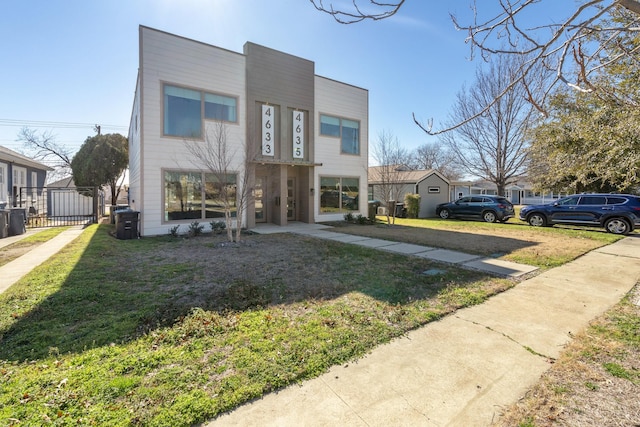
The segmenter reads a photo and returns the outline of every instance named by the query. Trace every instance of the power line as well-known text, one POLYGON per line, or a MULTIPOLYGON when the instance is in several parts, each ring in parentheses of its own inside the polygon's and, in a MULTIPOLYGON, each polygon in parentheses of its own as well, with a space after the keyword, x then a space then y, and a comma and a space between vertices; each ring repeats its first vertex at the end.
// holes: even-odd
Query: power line
MULTIPOLYGON (((93 129, 96 125, 96 123, 65 122, 49 121, 26 120, 8 119, 0 119, 0 126, 25 127, 42 127, 72 129, 74 128, 79 129, 88 127, 93 129)), ((121 130, 127 130, 128 126, 105 124, 101 124, 101 128, 107 128, 121 130)))

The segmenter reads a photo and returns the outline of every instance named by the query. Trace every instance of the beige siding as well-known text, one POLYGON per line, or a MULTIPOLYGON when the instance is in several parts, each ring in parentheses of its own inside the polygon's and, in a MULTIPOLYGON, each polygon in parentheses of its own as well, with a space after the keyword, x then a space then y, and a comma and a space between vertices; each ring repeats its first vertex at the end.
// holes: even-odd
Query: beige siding
POLYGON ((163 203, 162 172, 167 169, 200 169, 196 160, 191 158, 186 147, 195 141, 186 141, 182 138, 162 137, 163 99, 163 84, 168 83, 210 92, 219 93, 238 98, 238 124, 225 124, 229 143, 238 145, 238 154, 232 169, 239 169, 243 162, 241 146, 244 142, 245 104, 245 59, 243 55, 148 28, 141 27, 141 63, 144 123, 142 177, 143 234, 166 234, 174 224, 163 223, 164 208, 163 203))
MULTIPOLYGON (((367 180, 368 158, 368 91, 364 89, 342 83, 322 77, 315 76, 315 162, 323 165, 315 168, 315 188, 320 188, 320 176, 357 177, 360 181, 359 213, 367 216, 367 180), (320 135, 320 114, 327 114, 360 122, 360 155, 341 154, 340 139, 320 135)), ((343 214, 319 214, 320 201, 316 199, 316 222, 342 220, 343 214)), ((315 197, 319 199, 320 192, 318 190, 315 197)))
MULTIPOLYGON (((275 159, 280 165, 280 175, 270 177, 279 179, 280 185, 274 191, 285 189, 287 176, 297 179, 298 205, 307 205, 306 211, 300 213, 298 219, 313 222, 342 219, 342 215, 319 215, 319 191, 311 191, 320 187, 320 176, 357 177, 360 185, 359 213, 367 215, 368 117, 368 91, 363 89, 314 75, 313 62, 249 43, 245 46, 245 55, 145 27, 140 27, 140 65, 130 129, 130 182, 132 207, 142 212, 142 235, 165 234, 180 221, 163 222, 164 205, 163 173, 167 170, 207 170, 189 154, 188 144, 203 142, 163 136, 163 85, 168 84, 235 97, 237 101, 237 123, 225 123, 225 130, 231 150, 236 153, 230 168, 240 175, 245 164, 243 145, 248 143, 247 130, 258 131, 257 125, 251 120, 259 103, 268 102, 280 107, 282 116, 282 136, 280 155, 275 159), (360 155, 341 155, 339 139, 319 137, 319 113, 360 121, 360 155), (308 144, 304 168, 288 171, 287 162, 292 161, 288 139, 288 112, 297 109, 310 112, 307 120, 308 144)), ((205 122, 205 135, 214 126, 214 122, 205 122)))
POLYGON ((449 201, 449 184, 438 175, 432 174, 420 182, 419 181, 418 188, 421 198, 419 216, 420 218, 435 217, 435 211, 437 204, 444 203, 449 201), (429 187, 440 187, 440 193, 429 193, 429 187))

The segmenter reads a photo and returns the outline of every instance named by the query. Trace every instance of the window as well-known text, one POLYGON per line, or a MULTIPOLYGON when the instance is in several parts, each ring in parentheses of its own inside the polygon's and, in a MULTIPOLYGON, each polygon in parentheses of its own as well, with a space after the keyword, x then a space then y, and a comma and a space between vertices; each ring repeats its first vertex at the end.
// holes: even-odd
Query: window
POLYGON ((612 205, 623 204, 628 200, 622 197, 607 197, 607 205, 612 205))
POLYGON ((235 122, 237 121, 236 113, 237 109, 237 99, 215 94, 205 93, 204 115, 205 119, 212 119, 220 121, 235 122))
POLYGON ((236 98, 168 85, 164 85, 164 135, 194 138, 200 138, 202 134, 202 127, 203 119, 216 120, 230 122, 237 122, 237 102, 236 98))
POLYGON ((342 127, 341 152, 349 154, 359 154, 359 123, 355 121, 348 120, 342 119, 342 127))
POLYGON ((225 199, 229 206, 232 217, 235 217, 237 212, 236 199, 236 174, 226 174, 228 175, 205 173, 205 218, 224 218, 225 206, 225 199))
POLYGON ((578 196, 574 196, 572 197, 568 197, 564 199, 560 199, 557 203, 559 204, 557 205, 566 205, 570 206, 573 205, 577 205, 579 197, 578 196))
POLYGON ((220 184, 220 180, 215 174, 197 172, 165 171, 164 176, 164 189, 165 193, 164 202, 164 221, 187 220, 203 220, 209 218, 217 218, 224 217, 224 203, 225 199, 229 202, 233 217, 236 212, 236 174, 228 174, 223 180, 225 184, 220 184))
POLYGON ((38 180, 38 176, 37 172, 31 172, 31 192, 32 202, 34 202, 37 200, 38 180))
POLYGON ((200 92, 194 90, 175 87, 166 85, 164 88, 164 135, 199 138, 202 132, 201 107, 201 96, 200 92))
POLYGON ((8 186, 7 177, 7 165, 2 163, 0 163, 0 204, 7 202, 8 199, 7 194, 7 184, 8 186))
POLYGON ((440 193, 440 187, 438 186, 432 186, 428 187, 428 193, 440 193))
POLYGON ((602 196, 584 196, 580 198, 579 204, 582 205, 605 205, 606 203, 606 198, 602 196))
POLYGON ((324 115, 320 115, 320 134, 326 136, 337 137, 341 137, 341 153, 359 155, 359 135, 360 137, 359 127, 360 123, 357 121, 324 115))
POLYGON ((326 177, 321 177, 320 182, 321 187, 320 192, 320 213, 337 213, 355 211, 359 209, 359 178, 326 177))
POLYGON ((324 115, 320 115, 320 131, 321 135, 336 137, 340 137, 340 119, 338 118, 328 116, 324 115))

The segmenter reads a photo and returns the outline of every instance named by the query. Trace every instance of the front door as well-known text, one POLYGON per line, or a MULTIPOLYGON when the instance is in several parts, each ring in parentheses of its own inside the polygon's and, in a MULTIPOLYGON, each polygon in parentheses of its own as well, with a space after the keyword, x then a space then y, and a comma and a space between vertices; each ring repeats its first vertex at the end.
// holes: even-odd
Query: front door
POLYGON ((296 200, 295 196, 296 192, 296 183, 294 178, 287 178, 287 221, 296 221, 296 200))
POLYGON ((262 177, 256 177, 255 186, 254 196, 255 208, 255 219, 256 223, 266 222, 266 212, 264 203, 267 200, 266 195, 266 178, 262 177))

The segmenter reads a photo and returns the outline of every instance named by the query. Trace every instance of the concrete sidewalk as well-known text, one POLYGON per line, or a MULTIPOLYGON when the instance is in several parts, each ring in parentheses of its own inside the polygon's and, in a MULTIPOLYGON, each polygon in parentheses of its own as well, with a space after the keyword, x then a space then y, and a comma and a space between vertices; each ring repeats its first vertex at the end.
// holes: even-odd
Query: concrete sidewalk
POLYGON ((543 374, 575 333, 586 327, 588 322, 614 305, 640 281, 640 237, 634 236, 591 252, 568 264, 545 272, 521 283, 513 289, 493 297, 483 304, 462 310, 377 348, 361 360, 333 368, 321 377, 272 393, 209 422, 208 427, 228 426, 487 426, 498 417, 501 409, 517 401, 543 374))
MULTIPOLYGON (((0 267, 0 293, 2 293, 34 268, 42 263, 69 243, 80 235, 83 230, 83 226, 74 226, 64 231, 55 237, 33 249, 26 254, 0 267)), ((23 239, 40 230, 30 230, 26 233, 21 235, 0 239, 0 247, 3 247, 23 239)))

